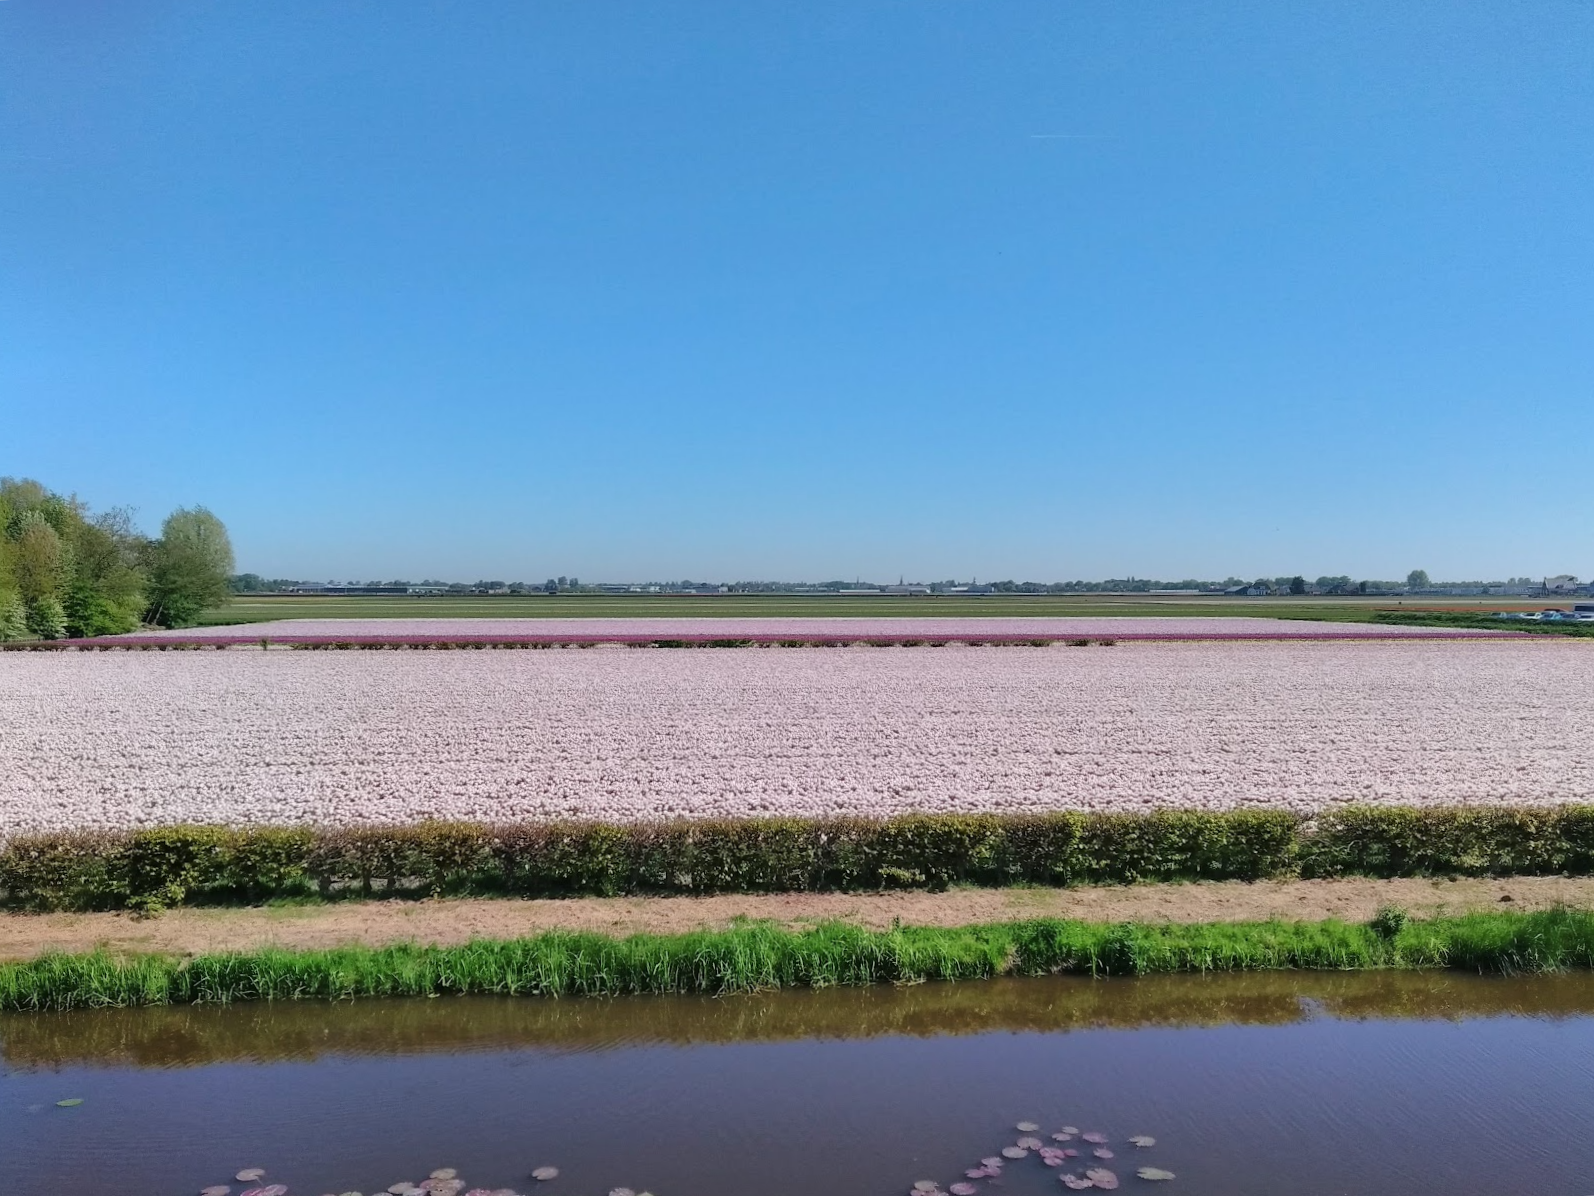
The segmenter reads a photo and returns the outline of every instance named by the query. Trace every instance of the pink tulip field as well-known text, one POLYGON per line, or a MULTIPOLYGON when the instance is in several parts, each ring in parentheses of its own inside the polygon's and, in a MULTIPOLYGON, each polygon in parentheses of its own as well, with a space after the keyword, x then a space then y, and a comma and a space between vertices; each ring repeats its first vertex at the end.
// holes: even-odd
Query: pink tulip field
POLYGON ((231 649, 227 652, 0 653, 0 835, 43 828, 136 826, 187 821, 238 824, 396 823, 427 818, 486 820, 574 818, 628 821, 677 816, 888 815, 902 812, 1284 808, 1305 813, 1343 802, 1540 804, 1594 799, 1594 645, 1551 641, 1121 642, 1116 646, 852 648, 821 650, 632 651, 619 646, 560 651, 376 652, 231 649))
POLYGON ((294 619, 197 629, 145 632, 105 638, 94 643, 116 645, 195 643, 200 644, 245 644, 267 639, 279 643, 602 642, 646 642, 663 638, 685 640, 748 639, 763 642, 932 639, 971 640, 1063 639, 1081 637, 1168 640, 1517 638, 1521 632, 1244 617, 1146 617, 793 617, 542 618, 294 619))

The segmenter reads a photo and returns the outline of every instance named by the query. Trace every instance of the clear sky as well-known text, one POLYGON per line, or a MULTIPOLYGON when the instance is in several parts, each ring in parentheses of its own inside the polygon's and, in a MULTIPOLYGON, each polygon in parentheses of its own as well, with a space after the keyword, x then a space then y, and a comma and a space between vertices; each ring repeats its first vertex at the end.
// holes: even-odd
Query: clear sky
POLYGON ((297 577, 1069 577, 1318 574, 1469 577, 1594 571, 1594 3, 1572 2, 838 2, 538 3, 525 0, 3 0, 0 4, 0 473, 31 475, 99 506, 132 503, 150 528, 176 504, 206 503, 232 528, 241 569, 297 577))

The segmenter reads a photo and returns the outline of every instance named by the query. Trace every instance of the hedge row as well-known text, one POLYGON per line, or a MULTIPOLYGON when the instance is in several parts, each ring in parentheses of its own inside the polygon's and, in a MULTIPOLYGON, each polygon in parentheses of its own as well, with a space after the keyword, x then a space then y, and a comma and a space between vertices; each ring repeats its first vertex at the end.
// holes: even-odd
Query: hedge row
POLYGON ((1594 874, 1594 806, 1533 809, 1345 808, 1311 823, 1281 811, 1123 815, 919 815, 888 819, 781 819, 689 821, 633 825, 590 823, 491 825, 435 822, 395 827, 308 829, 177 826, 126 832, 72 832, 16 837, 0 849, 0 900, 13 907, 40 909, 157 909, 189 902, 247 901, 318 893, 323 896, 411 892, 438 894, 591 895, 942 888, 952 885, 1075 884, 1202 879, 1252 880, 1297 875, 1594 874))

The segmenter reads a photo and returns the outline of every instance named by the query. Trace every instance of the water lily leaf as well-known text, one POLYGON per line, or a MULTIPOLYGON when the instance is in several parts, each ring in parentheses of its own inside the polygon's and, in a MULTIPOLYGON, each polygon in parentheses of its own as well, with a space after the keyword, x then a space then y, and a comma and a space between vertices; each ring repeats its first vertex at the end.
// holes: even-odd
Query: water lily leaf
POLYGON ((288 1190, 287 1186, 282 1184, 271 1184, 257 1189, 258 1196, 287 1196, 288 1190))
POLYGON ((1099 1159, 1110 1159, 1115 1157, 1114 1152, 1106 1147, 1098 1147, 1092 1152, 1095 1157, 1099 1159))
POLYGON ((1086 1141, 1095 1144, 1105 1144, 1108 1140, 1106 1135, 1098 1131, 1091 1131, 1080 1135, 1086 1141))
POLYGON ((228 1196, 231 1190, 229 1186, 225 1185, 212 1185, 201 1190, 198 1196, 228 1196))
POLYGON ((1061 1131, 1052 1134, 1051 1138, 1056 1141, 1063 1142, 1070 1141, 1074 1138, 1074 1133, 1061 1131))
POLYGON ((1116 1189, 1119 1185, 1119 1180, 1115 1173, 1104 1168, 1093 1168, 1086 1171, 1086 1178, 1090 1179, 1096 1188, 1107 1190, 1116 1189))
POLYGON ((1078 1128, 1070 1125, 1061 1126, 1061 1132, 1070 1135, 1078 1135, 1080 1132, 1078 1128))
POLYGON ((441 1180, 451 1180, 457 1177, 457 1170, 452 1168, 440 1168, 430 1173, 430 1178, 441 1180))
POLYGON ((1175 1173, 1155 1167, 1142 1167, 1137 1170, 1137 1176, 1143 1180, 1158 1181, 1167 1181, 1175 1178, 1175 1173))
POLYGON ((933 1180, 920 1180, 915 1182, 913 1186, 915 1191, 922 1192, 934 1192, 939 1188, 939 1184, 933 1180))
POLYGON ((951 1184, 948 1190, 951 1196, 975 1196, 978 1190, 974 1184, 963 1182, 951 1184))
POLYGON ((1134 1135, 1127 1140, 1137 1147, 1144 1148, 1148 1148, 1155 1145, 1156 1138, 1146 1135, 1134 1135))
POLYGON ((1019 1159, 1027 1157, 1030 1152, 1026 1149, 1016 1145, 1003 1148, 1001 1153, 1005 1158, 1012 1159, 1019 1159))
POLYGON ((265 1172, 263 1168, 245 1168, 236 1173, 235 1179, 241 1182, 251 1182, 259 1180, 264 1176, 265 1172))
POLYGON ((558 1167, 550 1166, 540 1166, 531 1172, 532 1177, 540 1182, 548 1181, 557 1177, 559 1173, 558 1167))
POLYGON ((1002 1159, 996 1156, 989 1156, 981 1159, 982 1165, 986 1167, 1000 1167, 1002 1164, 1002 1159))
POLYGON ((77 1107, 84 1103, 83 1098, 68 1098, 56 1101, 57 1107, 77 1107))
POLYGON ((1040 1139, 1030 1136, 1026 1136, 1016 1140, 1016 1145, 1029 1150, 1042 1150, 1043 1144, 1040 1139))
POLYGON ((1072 1173, 1065 1173, 1059 1176, 1061 1182, 1071 1190, 1082 1190, 1095 1187, 1092 1181, 1072 1173))
POLYGON ((610 1190, 608 1196, 635 1196, 634 1190, 624 1187, 618 1187, 610 1190))
POLYGON ((1015 1128, 1019 1131, 1025 1133, 1031 1133, 1037 1131, 1040 1126, 1036 1123, 1025 1121, 1018 1122, 1015 1128))

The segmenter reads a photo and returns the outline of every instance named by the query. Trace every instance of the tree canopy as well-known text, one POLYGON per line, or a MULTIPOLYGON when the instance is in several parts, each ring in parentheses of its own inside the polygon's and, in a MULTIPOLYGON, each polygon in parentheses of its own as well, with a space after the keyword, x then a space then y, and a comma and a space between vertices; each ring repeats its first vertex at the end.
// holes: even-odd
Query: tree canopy
POLYGON ((128 510, 117 508, 96 514, 75 497, 62 496, 29 479, 0 478, 0 640, 97 636, 128 632, 146 621, 172 627, 192 624, 206 608, 225 602, 233 552, 221 521, 202 507, 179 510, 167 519, 159 538, 151 540, 138 531, 128 510))
POLYGON ((192 626, 205 609, 228 602, 231 592, 228 581, 234 567, 234 556, 227 532, 221 521, 205 507, 179 508, 163 524, 161 537, 150 545, 148 553, 149 575, 150 621, 165 626, 192 626))

